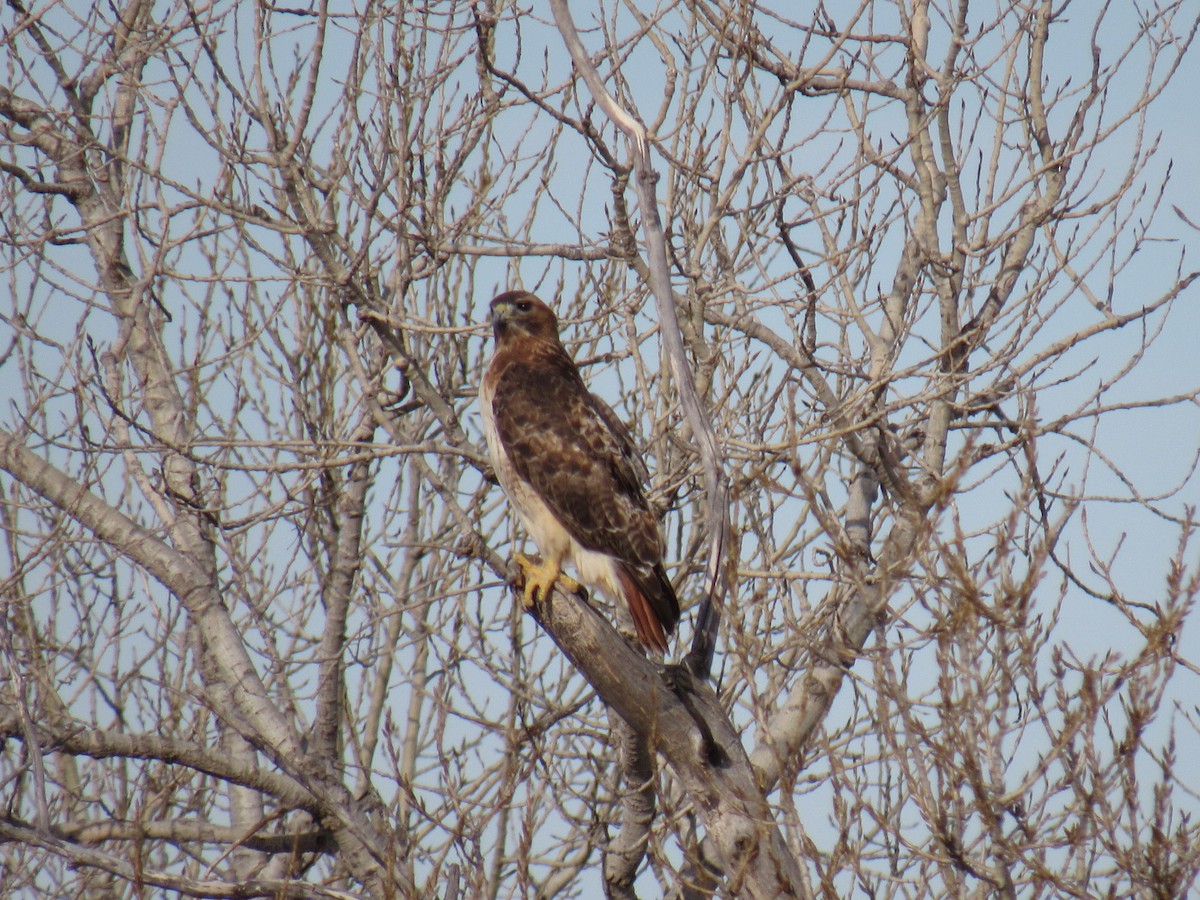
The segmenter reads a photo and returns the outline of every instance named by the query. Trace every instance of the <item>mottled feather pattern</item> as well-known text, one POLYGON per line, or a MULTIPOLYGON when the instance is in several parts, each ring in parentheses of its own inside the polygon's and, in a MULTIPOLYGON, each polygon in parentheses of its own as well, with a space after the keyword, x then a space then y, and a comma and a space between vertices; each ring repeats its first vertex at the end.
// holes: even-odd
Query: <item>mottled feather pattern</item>
POLYGON ((627 428, 604 402, 589 392, 575 364, 560 343, 554 313, 532 294, 508 291, 491 303, 497 347, 481 382, 480 399, 489 448, 501 483, 542 552, 556 558, 569 558, 583 579, 624 600, 643 644, 657 652, 667 653, 667 638, 680 617, 679 603, 661 562, 663 547, 656 519, 641 490, 648 474, 627 428))
POLYGON ((566 369, 559 360, 527 360, 520 366, 506 367, 495 388, 494 403, 497 430, 510 453, 517 475, 529 482, 584 547, 616 556, 642 567, 652 567, 662 556, 658 526, 644 499, 637 475, 626 459, 627 453, 595 407, 599 401, 587 392, 577 373, 566 369))

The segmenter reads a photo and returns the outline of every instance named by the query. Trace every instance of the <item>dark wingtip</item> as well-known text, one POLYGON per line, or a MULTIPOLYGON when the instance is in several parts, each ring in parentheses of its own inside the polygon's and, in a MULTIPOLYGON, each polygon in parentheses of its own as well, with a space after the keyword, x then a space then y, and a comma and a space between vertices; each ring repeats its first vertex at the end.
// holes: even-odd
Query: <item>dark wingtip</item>
POLYGON ((653 604, 659 619, 668 633, 672 633, 680 620, 681 616, 681 610, 678 597, 661 563, 655 566, 653 573, 659 588, 657 600, 653 604))

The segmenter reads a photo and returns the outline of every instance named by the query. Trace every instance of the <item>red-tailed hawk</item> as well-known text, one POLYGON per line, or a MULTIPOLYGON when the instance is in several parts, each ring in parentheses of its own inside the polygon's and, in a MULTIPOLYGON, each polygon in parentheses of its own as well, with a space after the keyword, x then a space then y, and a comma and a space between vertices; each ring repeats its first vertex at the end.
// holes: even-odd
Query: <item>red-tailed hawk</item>
POLYGON ((486 437, 497 478, 544 558, 540 566, 518 554, 516 558, 525 573, 524 605, 528 608, 549 595, 557 581, 572 590, 578 586, 562 574, 562 563, 570 562, 581 580, 614 600, 620 598, 630 610, 640 642, 649 649, 666 654, 668 638, 680 617, 678 600, 662 566, 663 545, 657 522, 641 490, 648 473, 627 430, 610 408, 587 390, 579 371, 559 340, 557 319, 550 308, 529 292, 511 291, 499 295, 491 302, 491 321, 497 346, 480 385, 480 401, 486 437))

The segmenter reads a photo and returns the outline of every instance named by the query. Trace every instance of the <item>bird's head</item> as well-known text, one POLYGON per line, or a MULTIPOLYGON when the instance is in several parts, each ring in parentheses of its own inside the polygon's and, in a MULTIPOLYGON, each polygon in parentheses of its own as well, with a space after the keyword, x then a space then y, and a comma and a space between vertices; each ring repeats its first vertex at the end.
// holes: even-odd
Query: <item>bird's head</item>
POLYGON ((499 295, 490 303, 490 321, 498 344, 519 337, 527 337, 558 344, 558 323, 554 312, 533 294, 522 291, 509 291, 499 295))

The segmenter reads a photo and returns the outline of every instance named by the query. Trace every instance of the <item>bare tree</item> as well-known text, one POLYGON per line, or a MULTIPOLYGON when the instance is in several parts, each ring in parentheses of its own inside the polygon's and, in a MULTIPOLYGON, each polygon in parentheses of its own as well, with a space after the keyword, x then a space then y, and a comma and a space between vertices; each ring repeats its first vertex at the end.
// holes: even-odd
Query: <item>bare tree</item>
POLYGON ((1200 579, 1194 543, 1200 380, 1194 361, 1196 279, 1185 254, 1200 212, 1174 191, 1160 136, 1199 22, 1190 5, 861 3, 855 10, 725 3, 602 4, 600 13, 482 3, 285 6, 183 2, 32 6, 11 0, 1 18, 0 153, 4 309, 0 460, 5 536, 0 625, 0 882, 16 894, 67 896, 476 896, 747 896, 1184 896, 1200 874, 1196 775, 1182 762, 1200 750, 1194 608, 1200 579), (523 544, 482 453, 473 395, 489 347, 481 316, 494 293, 519 285, 554 303, 585 377, 631 424, 646 452, 685 616, 675 664, 656 666, 627 642, 618 612, 558 592, 526 618, 509 593, 510 558, 523 544))

